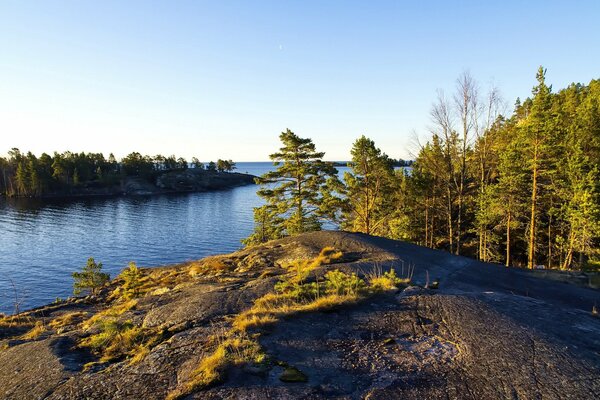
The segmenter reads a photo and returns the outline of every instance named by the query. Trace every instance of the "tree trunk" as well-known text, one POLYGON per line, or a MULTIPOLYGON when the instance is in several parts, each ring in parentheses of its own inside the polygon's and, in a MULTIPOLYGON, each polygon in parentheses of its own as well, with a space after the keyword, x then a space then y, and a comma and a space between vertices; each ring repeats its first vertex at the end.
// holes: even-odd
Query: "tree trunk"
POLYGON ((536 142, 534 149, 533 167, 532 188, 531 203, 530 226, 529 238, 528 247, 528 268, 533 269, 535 265, 535 241, 536 237, 535 233, 536 225, 535 221, 536 215, 537 188, 538 168, 538 143, 536 142))
POLYGON ((506 241, 506 264, 505 262, 506 267, 510 267, 510 247, 511 241, 510 243, 511 231, 511 218, 512 216, 510 210, 507 217, 507 227, 506 236, 507 234, 506 241))

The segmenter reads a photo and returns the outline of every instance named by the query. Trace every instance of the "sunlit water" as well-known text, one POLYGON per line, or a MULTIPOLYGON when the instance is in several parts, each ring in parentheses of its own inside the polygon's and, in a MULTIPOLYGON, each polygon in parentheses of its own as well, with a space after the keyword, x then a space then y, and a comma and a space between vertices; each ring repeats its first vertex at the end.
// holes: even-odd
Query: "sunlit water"
MULTIPOLYGON (((15 301, 13 283, 17 293, 21 310, 38 306, 72 295, 72 272, 81 268, 90 256, 104 264, 104 269, 114 277, 132 260, 140 266, 155 266, 197 259, 213 254, 231 252, 241 247, 240 241, 251 233, 253 226, 253 207, 260 206, 262 201, 256 194, 257 186, 251 185, 227 190, 189 194, 60 200, 0 199, 0 312, 13 313, 15 301)), ((261 175, 272 168, 271 163, 238 163, 238 171, 261 175)))

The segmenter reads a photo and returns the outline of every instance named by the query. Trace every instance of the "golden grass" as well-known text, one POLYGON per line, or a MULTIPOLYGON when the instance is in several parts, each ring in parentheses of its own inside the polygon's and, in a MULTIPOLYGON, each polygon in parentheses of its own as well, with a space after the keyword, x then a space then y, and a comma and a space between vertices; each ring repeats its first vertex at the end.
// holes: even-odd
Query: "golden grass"
POLYGON ((14 315, 10 316, 6 316, 2 315, 0 318, 0 328, 28 327, 33 327, 35 323, 35 319, 30 316, 14 315))
POLYGON ((102 311, 97 313, 83 323, 83 329, 88 330, 96 324, 106 318, 117 317, 132 309, 134 309, 138 302, 135 298, 122 303, 119 303, 102 311))
POLYGON ((325 275, 326 282, 302 283, 309 273, 320 266, 341 258, 343 254, 330 247, 326 247, 313 260, 301 260, 290 263, 286 268, 293 274, 279 287, 284 289, 276 293, 269 293, 255 300, 251 308, 236 315, 232 322, 231 329, 221 336, 222 340, 211 354, 202 359, 196 370, 194 370, 186 384, 178 388, 166 397, 171 400, 179 399, 197 390, 209 387, 222 380, 228 366, 251 362, 262 363, 266 356, 257 339, 260 334, 249 336, 248 330, 276 323, 283 317, 305 312, 327 310, 358 301, 366 294, 377 292, 380 288, 390 288, 401 281, 391 272, 378 276, 374 276, 369 286, 355 274, 347 274, 336 270, 331 276, 325 275), (316 288, 316 296, 312 297, 306 296, 303 291, 296 289, 305 287, 316 288), (351 288, 340 293, 339 284, 351 288), (334 277, 337 282, 330 282, 334 277))
POLYGON ((166 396, 168 400, 172 400, 181 398, 197 390, 209 387, 221 381, 224 377, 225 371, 231 366, 250 362, 259 363, 264 361, 266 357, 262 349, 256 340, 245 335, 230 335, 219 343, 214 351, 208 356, 202 359, 197 369, 194 370, 187 383, 182 387, 166 396))
POLYGON ((369 286, 370 290, 377 292, 393 290, 397 290, 399 286, 404 285, 408 285, 411 281, 411 277, 401 278, 396 275, 395 269, 392 268, 385 272, 382 272, 381 269, 375 269, 367 278, 369 282, 369 286))
POLYGON ((269 314, 263 315, 258 315, 254 314, 250 315, 244 315, 240 314, 241 318, 235 318, 233 324, 234 328, 240 331, 245 331, 249 329, 274 323, 279 320, 275 317, 269 314))
POLYGON ((49 327, 55 329, 60 328, 71 325, 80 323, 82 321, 87 317, 88 313, 84 312, 71 312, 59 316, 55 318, 49 323, 49 327))
POLYGON ((85 338, 80 342, 79 346, 91 348, 95 353, 99 355, 102 362, 107 362, 119 359, 125 357, 130 357, 129 363, 134 364, 144 359, 149 353, 151 348, 162 341, 164 337, 164 332, 146 328, 142 328, 134 325, 129 321, 122 322, 113 317, 109 317, 97 322, 98 332, 85 338))
POLYGON ((22 334, 22 339, 29 340, 34 340, 38 338, 40 336, 46 331, 46 327, 44 325, 42 321, 37 321, 34 327, 29 331, 23 335, 22 334))
POLYGON ((213 273, 217 273, 217 274, 232 270, 233 266, 226 263, 219 257, 210 257, 201 261, 195 262, 191 264, 188 270, 189 274, 193 277, 200 275, 204 275, 213 273))

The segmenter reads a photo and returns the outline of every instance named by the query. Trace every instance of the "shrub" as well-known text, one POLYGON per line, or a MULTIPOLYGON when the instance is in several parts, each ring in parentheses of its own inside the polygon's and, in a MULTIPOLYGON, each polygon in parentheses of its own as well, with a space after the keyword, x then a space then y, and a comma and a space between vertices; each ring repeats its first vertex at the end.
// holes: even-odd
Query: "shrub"
POLYGON ((23 339, 28 340, 34 340, 36 339, 42 334, 46 331, 46 329, 44 325, 41 321, 37 321, 34 327, 29 331, 22 336, 23 339))
POLYGON ((97 291, 97 290, 106 284, 110 279, 109 274, 103 273, 101 272, 102 268, 102 263, 96 263, 94 258, 89 258, 85 267, 83 267, 81 272, 73 272, 72 276, 74 279, 74 294, 78 295, 83 291, 89 291, 94 295, 97 291))
POLYGON ((399 289, 398 288, 399 285, 411 283, 409 278, 399 278, 396 274, 395 269, 392 268, 388 271, 382 274, 376 273, 370 277, 369 282, 372 289, 376 291, 383 291, 399 289))
POLYGON ((140 361, 148 352, 150 348, 162 341, 164 335, 164 331, 157 331, 150 329, 145 329, 134 325, 130 320, 124 321, 120 321, 115 318, 110 317, 97 321, 95 326, 100 330, 96 333, 91 335, 80 342, 80 347, 88 347, 101 357, 101 361, 110 361, 129 356, 133 357, 132 362, 140 361))
POLYGON ((348 274, 342 272, 338 270, 330 271, 325 274, 325 284, 327 291, 327 293, 339 295, 357 295, 366 287, 365 282, 356 275, 356 273, 348 274))
POLYGON ((122 291, 121 293, 123 298, 128 299, 137 298, 140 294, 140 289, 142 285, 142 280, 143 274, 134 262, 130 262, 127 268, 121 273, 121 277, 124 282, 122 286, 122 291))

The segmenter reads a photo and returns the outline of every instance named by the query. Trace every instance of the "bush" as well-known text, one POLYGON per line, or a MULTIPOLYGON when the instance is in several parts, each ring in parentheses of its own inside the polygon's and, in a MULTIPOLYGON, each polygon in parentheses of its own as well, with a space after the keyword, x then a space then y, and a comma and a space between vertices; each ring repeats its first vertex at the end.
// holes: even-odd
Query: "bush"
POLYGON ((121 276, 124 281, 122 288, 122 294, 123 298, 128 299, 137 298, 140 294, 140 289, 142 285, 142 280, 143 275, 141 271, 134 262, 130 262, 128 266, 121 274, 121 276))
POLYGON ((339 295, 357 295, 366 287, 365 282, 356 275, 356 273, 348 274, 342 272, 338 270, 330 271, 325 274, 325 282, 327 293, 339 295))
POLYGON ((397 289, 399 285, 411 283, 409 278, 399 278, 396 274, 395 269, 391 269, 383 274, 375 274, 369 278, 369 282, 372 289, 376 291, 382 291, 393 290, 397 289))
POLYGON ((78 295, 83 291, 90 291, 93 295, 104 285, 109 282, 110 278, 109 274, 101 272, 102 268, 102 263, 96 263, 94 258, 89 258, 85 267, 83 267, 81 272, 73 272, 72 276, 74 280, 74 294, 78 295))

